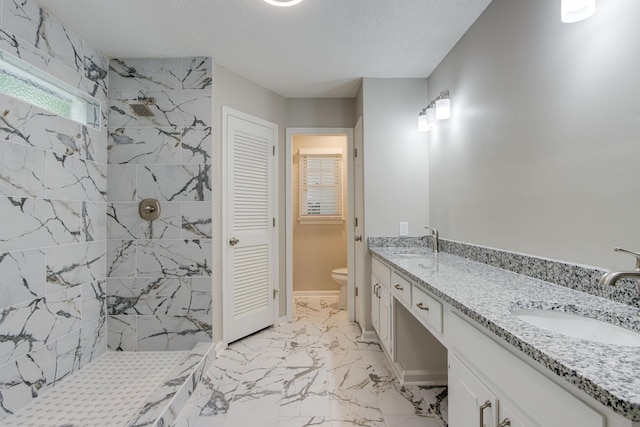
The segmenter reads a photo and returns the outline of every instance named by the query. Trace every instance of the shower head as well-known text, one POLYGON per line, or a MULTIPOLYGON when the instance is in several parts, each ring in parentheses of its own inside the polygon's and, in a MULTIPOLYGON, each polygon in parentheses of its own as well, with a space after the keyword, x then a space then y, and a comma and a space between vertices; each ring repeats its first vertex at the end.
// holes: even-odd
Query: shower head
POLYGON ((155 105, 155 98, 141 98, 139 97, 133 102, 129 104, 129 106, 136 116, 143 117, 152 117, 156 115, 153 112, 149 107, 149 105, 155 105))

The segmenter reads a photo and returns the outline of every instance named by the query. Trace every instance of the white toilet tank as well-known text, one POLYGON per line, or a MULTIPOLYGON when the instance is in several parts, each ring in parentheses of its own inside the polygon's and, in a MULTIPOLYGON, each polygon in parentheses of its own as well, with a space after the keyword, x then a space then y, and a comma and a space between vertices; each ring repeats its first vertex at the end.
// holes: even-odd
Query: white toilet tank
POLYGON ((332 273, 332 277, 334 276, 338 276, 338 279, 342 279, 342 278, 346 281, 348 277, 348 270, 345 266, 345 268, 338 268, 333 270, 332 273))

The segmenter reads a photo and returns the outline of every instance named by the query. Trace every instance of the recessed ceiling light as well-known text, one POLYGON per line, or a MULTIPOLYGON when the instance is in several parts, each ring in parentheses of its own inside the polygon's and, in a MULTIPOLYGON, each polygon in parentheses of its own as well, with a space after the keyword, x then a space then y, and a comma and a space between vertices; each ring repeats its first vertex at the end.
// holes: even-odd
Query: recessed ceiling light
POLYGON ((296 5, 303 1, 304 0, 264 0, 265 2, 274 6, 283 7, 287 7, 296 5))

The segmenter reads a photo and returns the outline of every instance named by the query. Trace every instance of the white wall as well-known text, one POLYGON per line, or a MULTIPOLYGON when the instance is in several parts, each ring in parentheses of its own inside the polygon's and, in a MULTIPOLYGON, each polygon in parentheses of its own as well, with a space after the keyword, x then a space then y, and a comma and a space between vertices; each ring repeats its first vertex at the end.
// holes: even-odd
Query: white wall
MULTIPOLYGON (((220 222, 222 205, 221 194, 221 150, 222 146, 221 135, 222 106, 226 106, 277 124, 279 133, 278 137, 279 169, 278 185, 281 193, 281 198, 279 206, 279 239, 280 243, 279 264, 281 279, 278 283, 284 283, 285 265, 285 248, 284 244, 285 228, 284 219, 285 215, 284 182, 284 143, 286 111, 286 99, 281 96, 258 85, 214 63, 213 75, 214 79, 214 103, 213 107, 214 123, 213 135, 214 147, 213 172, 214 228, 220 237, 220 222)), ((221 259, 220 246, 214 244, 214 307, 220 307, 221 301, 221 259)), ((282 315, 285 309, 286 298, 284 290, 280 294, 280 310, 282 315)), ((221 338, 221 330, 214 330, 214 340, 221 338)), ((214 325, 222 326, 222 319, 214 319, 214 325)))
MULTIPOLYGON (((363 115, 364 218, 364 236, 399 236, 399 222, 409 222, 409 235, 425 235, 424 227, 429 224, 429 167, 427 134, 417 131, 417 115, 427 104, 427 79, 384 79, 364 78, 356 99, 356 116, 363 115)), ((370 288, 365 285, 364 300, 365 312, 363 328, 367 331, 372 331, 370 312, 370 288)), ((371 273, 371 257, 367 254, 365 262, 365 277, 362 283, 369 284, 368 278, 371 273)))
POLYGON ((320 127, 341 128, 350 128, 355 126, 355 100, 343 98, 287 98, 286 121, 286 127, 303 127, 316 128, 320 127))
MULTIPOLYGON (((287 127, 354 127, 355 101, 351 99, 287 99, 248 80, 214 63, 213 73, 214 77, 213 111, 214 119, 213 139, 214 143, 213 175, 214 230, 220 231, 221 204, 221 128, 222 106, 226 106, 278 124, 279 131, 278 144, 278 184, 280 195, 278 222, 280 247, 279 259, 280 279, 280 316, 284 315, 286 307, 285 282, 285 229, 285 132, 287 127)), ((217 301, 221 301, 220 247, 214 244, 214 308, 217 301)), ((214 330, 214 340, 221 336, 221 331, 214 330)), ((214 325, 221 325, 221 319, 214 319, 214 325)))
POLYGON ((409 235, 425 235, 424 226, 429 224, 429 168, 427 135, 417 131, 417 115, 427 105, 427 79, 380 79, 364 78, 362 88, 363 100, 364 170, 365 202, 365 224, 367 236, 397 236, 399 232, 399 222, 409 222, 409 235))
POLYGON ((640 2, 629 0, 599 1, 597 14, 582 23, 562 24, 559 17, 559 0, 528 1, 494 0, 481 16, 428 79, 431 98, 447 87, 451 93, 452 118, 430 134, 430 209, 432 224, 441 230, 441 237, 602 267, 633 268, 633 259, 612 252, 614 245, 640 250, 640 227, 638 219, 640 200, 640 102, 638 31, 640 27, 640 2))

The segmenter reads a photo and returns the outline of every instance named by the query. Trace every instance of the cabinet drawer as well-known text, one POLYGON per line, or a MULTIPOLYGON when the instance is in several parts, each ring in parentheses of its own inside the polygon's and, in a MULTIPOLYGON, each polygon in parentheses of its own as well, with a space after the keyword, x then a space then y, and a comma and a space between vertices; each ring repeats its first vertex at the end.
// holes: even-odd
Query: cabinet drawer
POLYGON ((442 333, 442 304, 414 285, 412 293, 412 311, 417 318, 429 328, 440 334, 442 333))
POLYGON ((411 290, 412 284, 408 281, 402 277, 398 275, 395 271, 392 271, 391 276, 391 286, 393 293, 394 297, 395 297, 408 307, 411 303, 411 290))
POLYGON ((388 286, 390 282, 391 273, 391 269, 386 265, 377 259, 372 257, 372 271, 384 284, 384 285, 388 286))

